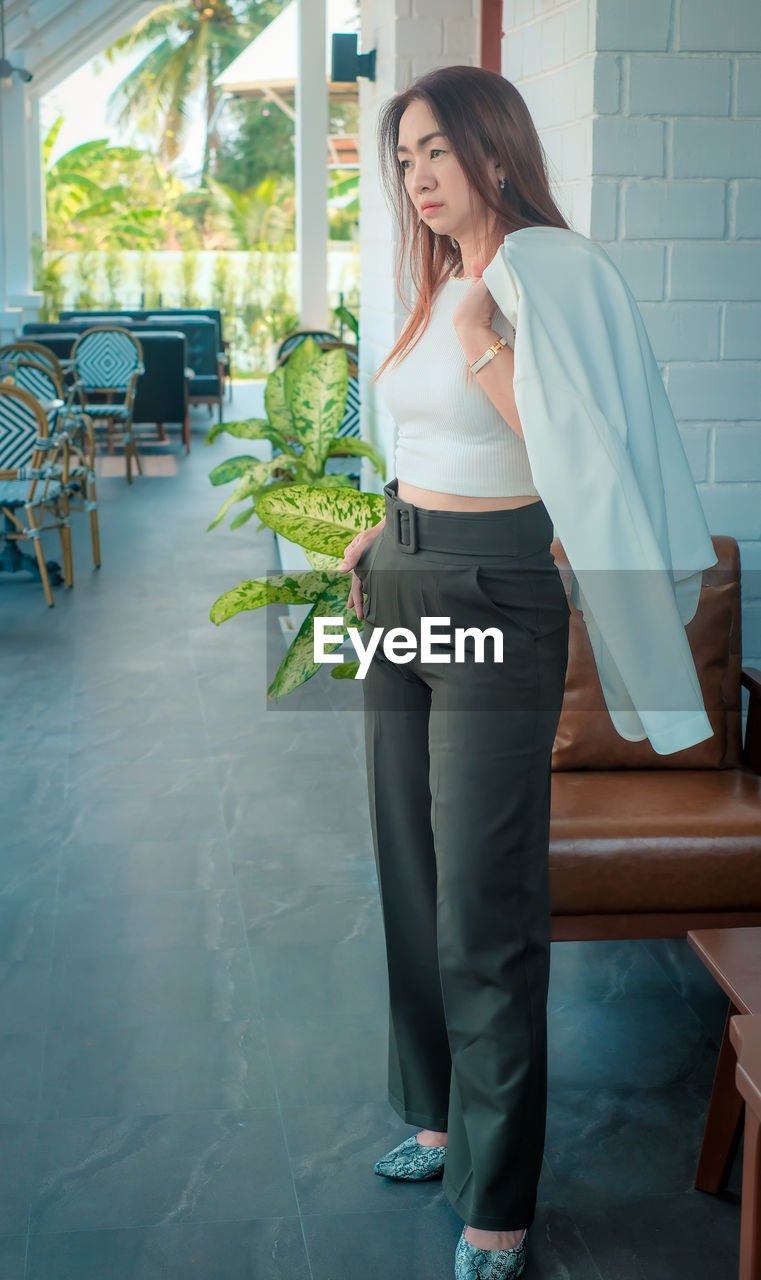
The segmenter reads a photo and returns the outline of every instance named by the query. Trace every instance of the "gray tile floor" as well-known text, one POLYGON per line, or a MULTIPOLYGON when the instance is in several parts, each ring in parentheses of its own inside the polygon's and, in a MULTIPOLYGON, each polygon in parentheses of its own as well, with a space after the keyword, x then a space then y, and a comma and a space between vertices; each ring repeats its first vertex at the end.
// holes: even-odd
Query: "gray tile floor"
MULTIPOLYGON (((385 1099, 387 995, 380 913, 366 807, 360 689, 324 674, 273 707, 265 693, 284 651, 275 608, 243 614, 216 628, 208 620, 209 606, 221 591, 277 565, 272 537, 254 525, 205 531, 222 498, 205 477, 222 456, 245 451, 234 439, 204 449, 205 411, 194 416, 193 450, 174 476, 100 479, 103 568, 92 572, 86 530, 75 525, 75 588, 55 588, 55 610, 27 577, 0 578, 0 686, 2 690, 0 912, 0 1263, 1 1280, 357 1280, 448 1280, 461 1223, 443 1199, 439 1183, 394 1184, 372 1175, 373 1160, 415 1129, 401 1124, 385 1099)), ((554 944, 549 1010, 550 1080, 546 1150, 525 1280, 735 1280, 738 1259, 740 1152, 725 1196, 707 1197, 692 1185, 725 1004, 685 942, 554 944)), ((240 387, 229 417, 257 412, 253 388, 240 387)))

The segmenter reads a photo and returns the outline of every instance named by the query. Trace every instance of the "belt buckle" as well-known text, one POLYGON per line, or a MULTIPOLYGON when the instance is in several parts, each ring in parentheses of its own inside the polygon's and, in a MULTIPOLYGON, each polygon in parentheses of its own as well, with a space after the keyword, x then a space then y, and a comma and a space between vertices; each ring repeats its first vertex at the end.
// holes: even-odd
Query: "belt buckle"
POLYGON ((396 541, 401 551, 409 555, 417 551, 417 532, 414 505, 407 503, 403 503, 398 500, 394 508, 394 521, 396 541), (407 534, 407 541, 403 538, 403 533, 407 534))

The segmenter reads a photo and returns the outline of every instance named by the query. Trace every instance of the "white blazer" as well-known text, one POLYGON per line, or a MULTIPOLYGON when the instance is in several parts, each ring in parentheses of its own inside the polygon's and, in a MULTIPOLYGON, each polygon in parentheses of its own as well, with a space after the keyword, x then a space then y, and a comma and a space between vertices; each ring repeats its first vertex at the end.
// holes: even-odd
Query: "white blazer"
POLYGON ((637 303, 619 271, 600 245, 569 229, 541 226, 510 233, 482 275, 495 303, 515 328, 515 398, 534 480, 573 570, 571 602, 582 611, 608 711, 619 735, 634 742, 648 737, 656 753, 669 754, 713 736, 684 627, 697 608, 703 569, 718 561, 677 426, 637 303))

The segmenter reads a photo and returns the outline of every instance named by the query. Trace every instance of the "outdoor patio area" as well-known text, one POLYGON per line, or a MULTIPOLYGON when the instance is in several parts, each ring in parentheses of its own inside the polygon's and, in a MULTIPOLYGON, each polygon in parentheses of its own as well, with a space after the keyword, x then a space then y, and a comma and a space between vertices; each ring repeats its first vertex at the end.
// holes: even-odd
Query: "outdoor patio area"
MULTIPOLYGON (((386 1100, 387 990, 382 926, 367 807, 360 687, 322 674, 278 703, 267 705, 266 690, 285 649, 275 606, 243 614, 216 628, 208 619, 210 604, 226 588, 277 567, 273 535, 248 525, 205 532, 220 503, 207 472, 241 442, 225 437, 206 450, 207 412, 194 409, 192 453, 127 485, 122 474, 97 478, 103 567, 92 571, 87 524, 74 520, 74 590, 55 587, 55 609, 46 607, 41 586, 22 575, 0 578, 0 677, 6 730, 2 745, 0 1124, 0 1274, 4 1280, 156 1280, 167 1276, 230 1280, 448 1280, 461 1223, 442 1196, 440 1182, 397 1184, 373 1175, 373 1161, 414 1130, 400 1122, 386 1100)), ((685 940, 553 943, 549 1012, 549 1104, 545 1155, 526 1280, 735 1280, 738 1264, 740 1156, 723 1197, 699 1192, 692 1186, 727 1001, 685 940)), ((228 419, 255 413, 258 388, 237 383, 228 419)))

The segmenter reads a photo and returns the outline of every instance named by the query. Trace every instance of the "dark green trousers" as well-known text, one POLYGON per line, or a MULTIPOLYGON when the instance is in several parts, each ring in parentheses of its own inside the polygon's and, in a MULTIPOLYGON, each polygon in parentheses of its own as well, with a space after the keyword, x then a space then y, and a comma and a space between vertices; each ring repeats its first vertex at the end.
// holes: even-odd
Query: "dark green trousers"
POLYGON ((553 523, 541 501, 511 510, 468 512, 428 511, 400 501, 394 479, 385 488, 387 524, 356 567, 366 593, 364 644, 378 628, 406 627, 417 641, 401 664, 377 649, 363 681, 369 807, 387 949, 390 1007, 388 1088, 391 1105, 407 1123, 449 1133, 443 1192, 460 1217, 478 1229, 504 1230, 527 1228, 533 1221, 545 1139, 547 1075, 546 1009, 550 956, 550 916, 548 859, 551 751, 561 709, 567 661, 569 605, 550 547, 553 523), (503 640, 502 663, 496 662, 488 639, 479 662, 477 645, 465 640, 464 661, 457 662, 455 627, 495 628, 503 640), (430 651, 450 661, 427 661, 419 643, 423 617, 450 620, 436 625, 452 636, 430 651))

